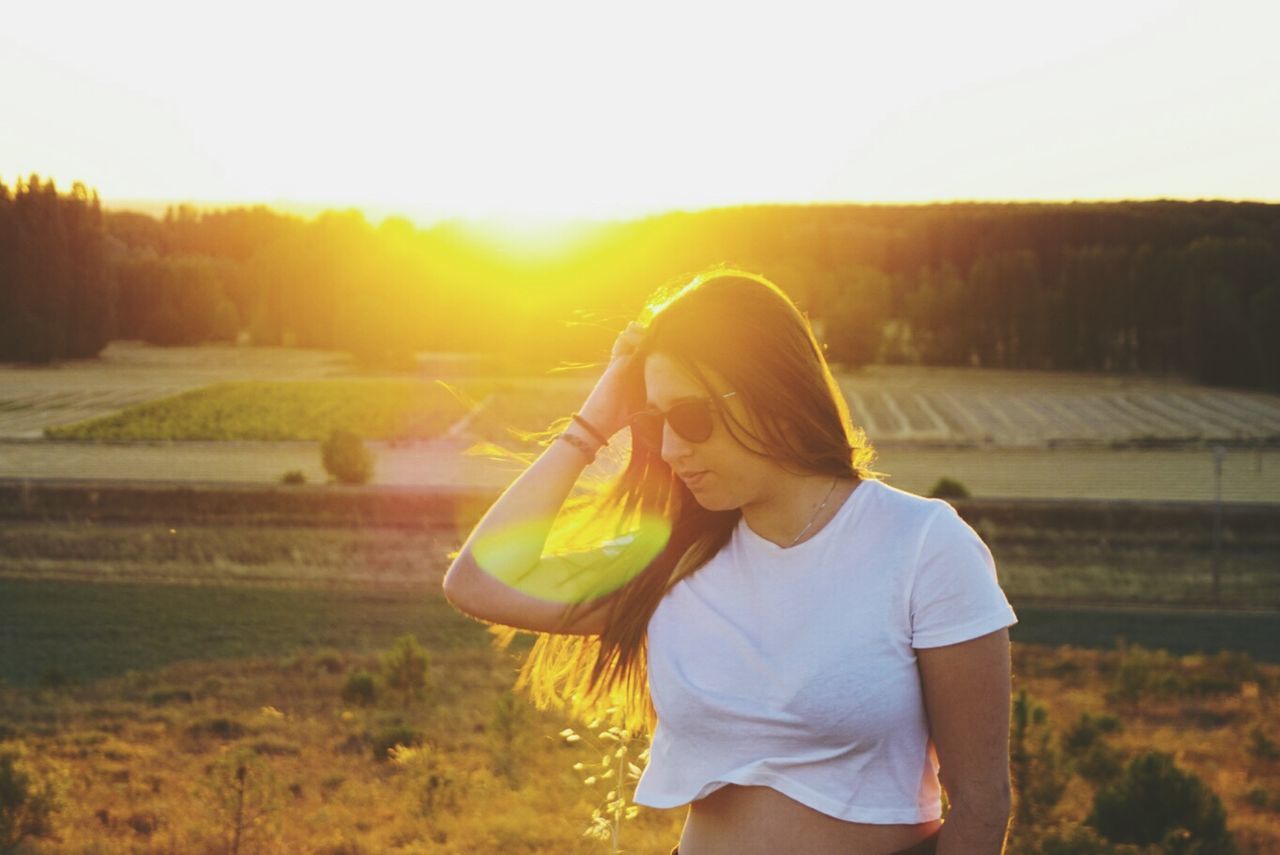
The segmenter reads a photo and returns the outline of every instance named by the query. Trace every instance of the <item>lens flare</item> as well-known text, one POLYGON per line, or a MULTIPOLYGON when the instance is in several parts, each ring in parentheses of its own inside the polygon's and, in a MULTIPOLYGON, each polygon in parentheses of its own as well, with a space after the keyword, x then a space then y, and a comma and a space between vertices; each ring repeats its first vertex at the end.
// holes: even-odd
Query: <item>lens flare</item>
POLYGON ((472 546, 472 556, 484 571, 521 592, 547 601, 574 604, 590 601, 616 591, 643 571, 665 548, 671 533, 670 521, 658 516, 642 516, 636 528, 590 549, 542 556, 531 568, 526 559, 545 539, 545 524, 530 522, 512 526, 504 531, 477 537, 472 546))

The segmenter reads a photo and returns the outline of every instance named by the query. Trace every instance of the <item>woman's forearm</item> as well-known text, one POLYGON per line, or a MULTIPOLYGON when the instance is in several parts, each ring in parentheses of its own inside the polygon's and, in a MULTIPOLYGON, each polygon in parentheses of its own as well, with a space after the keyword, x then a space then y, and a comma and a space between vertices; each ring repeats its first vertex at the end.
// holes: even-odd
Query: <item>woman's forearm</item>
MULTIPOLYGON (((586 454, 565 440, 556 440, 523 472, 509 485, 472 530, 458 556, 470 556, 471 561, 456 560, 446 573, 444 584, 446 589, 465 586, 465 575, 477 562, 492 574, 502 576, 533 567, 540 559, 554 521, 588 462, 586 454), (502 566, 491 566, 497 561, 502 566)), ((594 448, 599 443, 576 422, 565 429, 594 448)), ((591 422, 591 415, 584 410, 582 416, 591 422)))
POLYGON ((1011 802, 1005 798, 967 799, 957 797, 939 833, 936 855, 1003 855, 1011 811, 1011 802))

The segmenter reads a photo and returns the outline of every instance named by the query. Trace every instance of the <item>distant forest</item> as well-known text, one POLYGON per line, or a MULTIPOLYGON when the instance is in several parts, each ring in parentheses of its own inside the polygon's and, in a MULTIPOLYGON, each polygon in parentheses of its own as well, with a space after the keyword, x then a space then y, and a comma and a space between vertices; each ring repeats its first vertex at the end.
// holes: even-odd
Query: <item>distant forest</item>
POLYGON ((728 264, 763 273, 787 291, 810 316, 833 361, 855 366, 874 362, 1174 374, 1203 382, 1280 391, 1280 205, 1219 202, 753 206, 670 214, 596 226, 562 253, 525 257, 495 248, 462 222, 422 229, 399 217, 372 226, 358 211, 327 212, 309 221, 261 206, 199 211, 182 205, 157 218, 137 212, 103 212, 98 195, 77 183, 67 195, 35 174, 12 189, 0 182, 0 360, 39 362, 96 355, 112 338, 139 339, 165 345, 235 340, 345 350, 371 362, 397 363, 422 350, 502 352, 539 361, 604 359, 614 336, 657 285, 672 284, 713 265, 728 264))

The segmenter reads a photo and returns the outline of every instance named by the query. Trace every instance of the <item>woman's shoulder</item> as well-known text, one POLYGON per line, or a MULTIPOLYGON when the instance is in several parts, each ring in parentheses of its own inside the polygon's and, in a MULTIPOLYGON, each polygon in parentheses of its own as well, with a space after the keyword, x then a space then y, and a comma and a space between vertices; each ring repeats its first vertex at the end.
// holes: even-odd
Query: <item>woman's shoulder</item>
POLYGON ((865 490, 869 492, 862 499, 881 524, 887 521, 909 526, 925 526, 939 514, 956 514, 955 509, 943 499, 923 496, 904 490, 878 479, 863 479, 855 492, 865 490))

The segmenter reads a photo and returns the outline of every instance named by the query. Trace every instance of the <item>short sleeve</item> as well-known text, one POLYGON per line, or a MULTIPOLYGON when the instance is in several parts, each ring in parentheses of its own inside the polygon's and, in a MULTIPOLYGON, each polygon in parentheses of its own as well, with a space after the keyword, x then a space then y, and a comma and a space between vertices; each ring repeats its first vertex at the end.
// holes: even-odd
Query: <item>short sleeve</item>
POLYGON ((989 549, 974 529, 968 525, 950 505, 939 500, 939 507, 926 524, 909 596, 912 648, 938 647, 972 639, 1017 623, 1018 619, 999 584, 994 559, 989 549))

